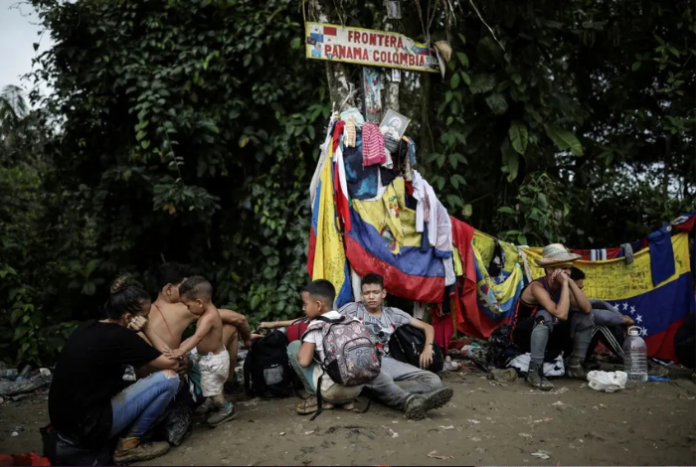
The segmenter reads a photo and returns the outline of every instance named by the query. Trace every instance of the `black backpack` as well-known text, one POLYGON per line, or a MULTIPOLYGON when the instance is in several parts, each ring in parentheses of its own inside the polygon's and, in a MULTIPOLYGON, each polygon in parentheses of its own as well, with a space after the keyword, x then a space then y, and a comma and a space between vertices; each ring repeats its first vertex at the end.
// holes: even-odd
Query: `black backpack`
POLYGON ((290 367, 287 352, 289 342, 287 337, 283 332, 275 330, 271 332, 262 338, 254 342, 244 362, 244 384, 246 393, 250 396, 263 397, 287 397, 294 394, 293 379, 293 371, 290 367))
MULTIPOLYGON (((390 356, 397 360, 420 368, 420 357, 425 345, 425 333, 421 330, 415 327, 408 325, 404 325, 397 328, 390 338, 389 345, 390 356)), ((442 372, 444 365, 444 357, 442 349, 437 343, 433 343, 433 360, 427 370, 436 373, 442 372)))

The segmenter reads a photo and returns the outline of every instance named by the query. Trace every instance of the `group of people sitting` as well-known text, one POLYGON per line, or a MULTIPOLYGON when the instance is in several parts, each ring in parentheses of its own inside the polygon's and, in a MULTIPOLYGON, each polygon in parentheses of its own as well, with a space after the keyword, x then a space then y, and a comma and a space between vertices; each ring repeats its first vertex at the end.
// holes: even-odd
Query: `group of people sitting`
MULTIPOLYGON (((169 451, 169 443, 147 441, 148 434, 174 400, 187 400, 194 408, 209 400, 207 423, 213 428, 235 417, 235 407, 225 398, 225 389, 234 386, 237 354, 240 339, 248 350, 259 334, 252 334, 245 316, 230 310, 218 309, 212 302, 212 285, 201 276, 191 276, 186 266, 169 262, 159 268, 156 277, 159 294, 154 303, 141 285, 121 277, 112 284, 110 296, 104 307, 105 319, 83 322, 71 335, 58 358, 49 397, 50 430, 53 434, 54 446, 48 449, 55 457, 55 440, 86 451, 92 450, 98 458, 100 448, 111 447, 114 462, 121 465, 155 458, 169 451), (124 369, 128 366, 134 367, 139 380, 129 385, 124 382, 124 369), (197 328, 191 337, 183 339, 184 332, 193 321, 197 328)), ((421 365, 424 369, 432 362, 433 327, 397 309, 383 306, 387 294, 381 276, 369 274, 362 279, 362 302, 349 304, 334 311, 335 289, 328 280, 315 280, 302 291, 303 310, 309 325, 301 339, 288 346, 289 360, 308 396, 296 409, 301 414, 315 413, 319 405, 317 393, 321 393, 324 409, 339 407, 350 410, 363 386, 341 387, 327 379, 321 385, 324 391, 318 391, 324 356, 323 340, 312 330, 319 321, 345 317, 363 324, 380 359, 379 374, 366 385, 378 401, 404 412, 409 419, 423 419, 427 411, 441 407, 451 399, 453 390, 445 387, 435 373, 395 360, 389 356, 389 338, 399 326, 411 325, 424 331, 426 344, 421 354, 421 365)), ((258 331, 281 328, 291 322, 260 323, 258 331)))
MULTIPOLYGON (((154 302, 139 284, 122 279, 115 280, 104 308, 106 318, 87 321, 76 329, 64 347, 57 362, 49 398, 50 428, 58 438, 74 446, 95 447, 111 446, 114 463, 124 464, 156 458, 169 450, 168 442, 147 442, 149 433, 173 401, 187 401, 195 408, 207 400, 208 423, 212 428, 235 417, 235 407, 226 399, 225 390, 235 386, 235 370, 240 340, 248 350, 263 330, 288 330, 296 321, 262 322, 253 334, 244 315, 214 306, 212 284, 202 277, 194 275, 183 265, 168 262, 160 267, 155 278, 160 293, 154 302), (124 366, 134 366, 139 379, 124 388, 124 366), (196 331, 191 337, 183 339, 187 327, 196 322, 196 331)), ((288 360, 307 394, 296 410, 301 414, 314 414, 323 409, 353 410, 356 397, 366 387, 374 399, 405 414, 408 419, 424 419, 427 412, 445 406, 453 396, 452 388, 444 387, 439 375, 427 370, 433 359, 434 327, 396 308, 385 306, 387 294, 382 276, 367 273, 361 280, 361 301, 334 308, 336 292, 329 280, 311 281, 302 292, 303 309, 307 326, 300 338, 287 346, 288 360), (327 348, 326 325, 339 322, 360 323, 372 344, 357 358, 379 359, 377 372, 363 385, 343 386, 325 375, 333 370, 324 364, 328 353, 336 350, 327 348), (411 326, 423 332, 425 340, 417 366, 394 359, 389 347, 391 337, 401 326, 411 326)), ((543 363, 552 349, 561 349, 570 356, 566 375, 585 379, 585 366, 596 323, 619 327, 632 324, 632 320, 603 303, 589 301, 583 292, 583 273, 571 265, 577 257, 567 252, 561 244, 545 247, 540 265, 545 268, 545 276, 531 283, 523 290, 511 324, 510 338, 518 351, 532 354, 526 380, 535 388, 547 391, 553 387, 543 374, 543 363)))

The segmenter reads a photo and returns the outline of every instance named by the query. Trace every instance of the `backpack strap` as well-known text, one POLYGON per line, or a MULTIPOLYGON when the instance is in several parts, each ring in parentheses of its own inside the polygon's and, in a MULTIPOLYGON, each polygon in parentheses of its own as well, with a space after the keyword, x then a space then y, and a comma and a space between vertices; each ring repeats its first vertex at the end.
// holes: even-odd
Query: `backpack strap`
POLYGON ((250 380, 251 366, 251 349, 250 349, 246 359, 245 359, 243 367, 244 377, 244 387, 245 393, 249 396, 251 396, 250 380))
POLYGON ((317 405, 317 410, 314 415, 310 418, 310 421, 314 421, 316 417, 322 413, 323 409, 321 392, 322 382, 323 377, 325 373, 323 371, 322 373, 319 377, 316 391, 317 405))
POLYGON ((347 318, 344 316, 342 314, 340 318, 333 319, 327 318, 322 315, 315 319, 326 323, 333 324, 342 322, 347 318))
MULTIPOLYGON (((362 413, 360 414, 366 413, 369 409, 371 405, 372 399, 371 397, 368 397, 368 402, 365 408, 361 410, 357 410, 357 413, 362 413)), ((356 397, 356 401, 358 400, 356 397)))

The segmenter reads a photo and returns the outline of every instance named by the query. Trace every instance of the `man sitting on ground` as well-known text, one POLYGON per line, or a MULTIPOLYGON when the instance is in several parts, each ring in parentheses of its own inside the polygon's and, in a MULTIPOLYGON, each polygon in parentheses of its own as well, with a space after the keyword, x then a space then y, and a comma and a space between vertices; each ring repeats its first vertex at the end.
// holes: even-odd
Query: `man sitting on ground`
POLYGON ((594 325, 591 313, 591 305, 583 293, 570 278, 571 264, 581 256, 569 253, 562 244, 552 244, 545 247, 542 252, 543 258, 536 261, 539 266, 545 268, 546 276, 531 282, 521 293, 512 322, 512 340, 521 352, 531 352, 531 359, 528 371, 527 380, 533 387, 547 391, 554 387, 543 374, 543 362, 546 355, 554 352, 558 354, 572 345, 572 351, 566 375, 574 378, 585 379, 586 375, 583 365, 591 339, 594 325), (580 311, 571 313, 571 305, 580 311))
MULTIPOLYGON (((320 362, 325 361, 325 356, 321 330, 316 328, 320 317, 331 320, 340 319, 341 315, 332 309, 335 297, 335 289, 331 282, 320 278, 308 284, 302 294, 303 310, 310 321, 308 331, 302 339, 289 344, 287 351, 290 363, 310 396, 297 406, 297 412, 303 416, 317 412, 318 408, 318 402, 316 394, 320 376, 324 373, 320 365, 315 362, 315 355, 320 362)), ((345 387, 333 382, 330 377, 324 376, 321 380, 322 409, 331 409, 337 405, 346 410, 354 410, 353 401, 361 392, 363 386, 345 387)))
MULTIPOLYGON (((169 348, 176 349, 180 346, 184 332, 192 322, 198 321, 199 317, 189 312, 186 306, 180 302, 179 287, 188 276, 192 275, 190 270, 187 266, 174 262, 162 264, 157 270, 155 279, 159 293, 157 299, 153 304, 149 316, 150 326, 165 342, 169 348)), ((230 370, 226 385, 227 390, 232 390, 235 382, 235 372, 240 334, 247 348, 251 347, 251 335, 250 328, 245 316, 231 310, 223 309, 217 309, 223 322, 223 342, 230 355, 230 370)))
MULTIPOLYGON (((589 359, 600 341, 618 357, 623 359, 624 328, 633 325, 634 321, 630 316, 622 314, 617 308, 604 301, 597 299, 588 299, 592 308, 591 313, 596 326, 591 343, 589 347, 587 356, 589 359)), ((584 293, 584 281, 586 277, 585 273, 574 266, 571 270, 570 277, 577 287, 584 293)), ((578 311, 577 308, 571 307, 572 312, 578 311)))
POLYGON ((434 373, 396 360, 390 356, 388 345, 391 336, 399 326, 411 325, 425 332, 426 343, 420 358, 421 368, 427 368, 432 362, 432 348, 434 337, 434 331, 432 326, 414 318, 401 310, 383 306, 387 293, 384 287, 384 278, 377 274, 371 273, 364 276, 361 282, 361 302, 348 303, 339 310, 342 315, 359 319, 365 326, 375 341, 382 355, 381 373, 368 387, 379 401, 389 406, 404 411, 407 418, 419 420, 425 418, 427 411, 444 406, 451 399, 453 392, 451 388, 443 388, 440 378, 434 373))

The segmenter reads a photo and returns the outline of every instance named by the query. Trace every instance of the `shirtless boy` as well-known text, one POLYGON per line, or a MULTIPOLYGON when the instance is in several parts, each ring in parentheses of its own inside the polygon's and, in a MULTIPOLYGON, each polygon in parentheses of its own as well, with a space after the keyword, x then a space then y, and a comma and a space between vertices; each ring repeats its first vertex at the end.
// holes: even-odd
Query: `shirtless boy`
MULTIPOLYGON (((161 265, 156 272, 156 283, 159 293, 157 299, 152 305, 149 317, 149 325, 165 342, 169 348, 175 349, 180 346, 183 333, 189 325, 197 320, 198 316, 191 314, 185 305, 179 301, 179 287, 186 278, 192 275, 190 270, 187 266, 174 262, 170 262, 161 265)), ((239 339, 240 334, 247 348, 251 347, 251 334, 248 322, 242 314, 226 309, 218 309, 223 325, 223 342, 230 355, 230 373, 227 380, 228 389, 232 388, 234 381, 239 339)))
POLYGON ((188 354, 193 362, 199 365, 201 373, 201 387, 203 396, 211 398, 218 410, 207 418, 207 423, 211 426, 215 427, 234 417, 235 413, 234 406, 226 400, 224 393, 224 386, 230 370, 230 361, 229 354, 223 343, 223 324, 219 312, 212 302, 212 286, 207 280, 200 276, 194 276, 185 280, 179 287, 179 299, 188 309, 190 313, 198 317, 195 335, 186 340, 176 349, 165 348, 163 353, 169 357, 176 359, 188 354))

